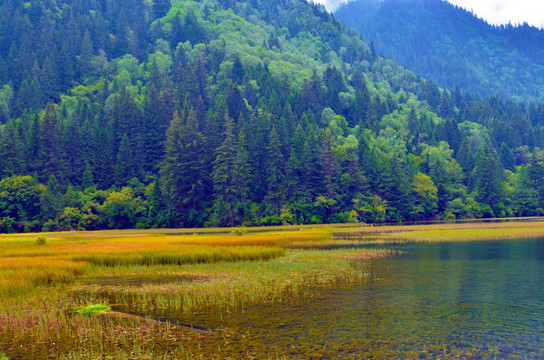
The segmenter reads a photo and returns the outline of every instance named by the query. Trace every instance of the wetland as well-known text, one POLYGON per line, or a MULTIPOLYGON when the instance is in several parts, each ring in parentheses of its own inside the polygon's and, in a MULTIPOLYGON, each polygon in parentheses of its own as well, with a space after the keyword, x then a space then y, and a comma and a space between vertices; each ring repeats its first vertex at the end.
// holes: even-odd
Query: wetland
POLYGON ((71 233, 46 234, 47 244, 38 246, 35 235, 7 235, 0 239, 0 297, 0 352, 10 359, 55 358, 409 358, 417 359, 433 358, 543 358, 544 335, 544 224, 535 220, 523 223, 447 224, 418 226, 333 228, 284 228, 235 236, 227 233, 171 234, 175 230, 71 233), (89 315, 76 310, 94 304, 108 304, 108 310, 89 315))

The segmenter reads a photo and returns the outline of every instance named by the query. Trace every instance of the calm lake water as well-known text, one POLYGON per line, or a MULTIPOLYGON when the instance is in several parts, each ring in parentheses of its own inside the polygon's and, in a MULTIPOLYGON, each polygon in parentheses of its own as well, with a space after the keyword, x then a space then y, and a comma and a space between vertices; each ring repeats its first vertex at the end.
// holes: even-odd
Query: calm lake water
MULTIPOLYGON (((513 358, 544 359, 544 240, 528 240, 448 243, 438 244, 413 244, 394 246, 404 254, 374 263, 371 268, 372 276, 364 283, 324 291, 318 299, 290 304, 247 309, 243 312, 235 311, 229 314, 196 314, 190 319, 184 318, 179 321, 197 326, 223 331, 230 345, 222 350, 235 357, 249 354, 279 356, 290 358, 411 358, 419 359, 452 358, 513 358)), ((176 318, 176 314, 162 314, 163 317, 176 318)))

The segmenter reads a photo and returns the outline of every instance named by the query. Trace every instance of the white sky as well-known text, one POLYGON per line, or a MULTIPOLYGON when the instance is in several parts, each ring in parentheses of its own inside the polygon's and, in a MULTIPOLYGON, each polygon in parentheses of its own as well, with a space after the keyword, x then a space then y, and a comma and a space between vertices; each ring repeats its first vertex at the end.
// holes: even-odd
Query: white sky
POLYGON ((480 17, 485 19, 488 23, 497 25, 502 24, 506 24, 510 22, 514 25, 526 22, 532 25, 540 28, 544 27, 544 3, 540 0, 453 0, 448 0, 453 4, 458 5, 468 10, 471 10, 480 17))
MULTIPOLYGON (((470 11, 472 10, 477 16, 485 19, 488 23, 497 25, 502 24, 506 24, 510 22, 514 25, 525 22, 537 27, 544 28, 544 1, 540 0, 447 0, 451 3, 462 7, 470 11)), ((328 11, 332 11, 340 4, 347 2, 347 0, 313 0, 314 2, 324 4, 328 11)))

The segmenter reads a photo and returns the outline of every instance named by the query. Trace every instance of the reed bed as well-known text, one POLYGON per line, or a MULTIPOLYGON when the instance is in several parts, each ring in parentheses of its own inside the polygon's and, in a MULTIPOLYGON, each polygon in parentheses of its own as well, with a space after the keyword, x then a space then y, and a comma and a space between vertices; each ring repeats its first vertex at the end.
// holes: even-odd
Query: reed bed
POLYGON ((359 265, 390 253, 371 250, 297 250, 293 244, 306 244, 312 248, 332 241, 332 230, 321 228, 280 232, 250 233, 239 236, 222 233, 210 233, 195 235, 153 231, 123 231, 46 234, 46 243, 36 242, 37 234, 11 235, 0 238, 0 350, 12 357, 33 358, 102 358, 106 355, 115 358, 195 358, 200 345, 223 341, 221 336, 214 333, 203 339, 201 334, 151 320, 118 319, 82 315, 77 309, 99 303, 115 305, 117 310, 151 315, 158 310, 168 310, 186 314, 205 309, 221 312, 256 305, 287 302, 319 295, 320 289, 365 278, 369 268, 359 265), (138 277, 136 284, 115 282, 115 277, 138 277), (100 284, 100 279, 114 279, 108 285, 100 284))
POLYGON ((204 263, 247 261, 260 260, 267 260, 284 255, 284 250, 280 248, 276 248, 257 246, 222 247, 200 246, 178 246, 178 247, 161 250, 153 250, 122 252, 118 251, 109 251, 105 253, 98 254, 94 253, 73 257, 74 260, 89 262, 94 265, 114 267, 115 266, 140 265, 151 266, 173 264, 178 265, 204 263))
MULTIPOLYGON (((209 308, 223 310, 259 304, 287 301, 315 295, 323 288, 341 282, 345 283, 364 278, 369 273, 354 265, 355 262, 364 262, 392 254, 386 250, 371 250, 351 249, 322 251, 292 250, 287 256, 266 262, 255 261, 247 262, 187 265, 175 270, 188 274, 206 274, 208 281, 186 281, 138 286, 98 285, 81 285, 74 288, 73 297, 79 301, 90 299, 118 304, 128 309, 138 309, 142 312, 160 309, 175 309, 186 313, 209 308)), ((125 273, 138 273, 137 268, 125 268, 125 273)), ((99 270, 92 274, 100 277, 99 270)), ((164 272, 169 272, 167 267, 164 272)))
POLYGON ((349 239, 370 242, 396 242, 401 241, 422 242, 445 241, 467 241, 490 240, 540 238, 544 237, 544 221, 532 220, 534 221, 514 222, 465 223, 448 223, 429 225, 395 226, 372 227, 344 229, 335 232, 333 236, 341 241, 349 239))
POLYGON ((86 264, 74 261, 46 258, 31 258, 20 257, 16 258, 4 258, 0 260, 0 298, 18 295, 23 295, 39 286, 52 285, 56 284, 73 282, 77 276, 83 274, 86 264))

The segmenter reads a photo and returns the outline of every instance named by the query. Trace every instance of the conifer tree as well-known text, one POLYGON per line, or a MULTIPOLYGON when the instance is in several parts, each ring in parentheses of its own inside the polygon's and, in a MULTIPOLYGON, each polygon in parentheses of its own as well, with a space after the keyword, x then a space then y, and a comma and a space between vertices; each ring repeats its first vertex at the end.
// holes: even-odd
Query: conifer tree
POLYGON ((112 131, 108 131, 108 128, 102 129, 98 126, 94 129, 93 136, 93 147, 95 150, 95 157, 94 161, 95 171, 94 175, 97 186, 101 189, 106 189, 113 185, 114 181, 114 168, 115 162, 114 162, 116 154, 114 151, 114 141, 112 131))
POLYGON ((162 186, 165 194, 174 208, 181 213, 183 210, 183 201, 184 197, 183 190, 184 189, 182 171, 183 155, 183 151, 181 139, 182 135, 182 122, 178 112, 175 112, 166 134, 165 152, 160 171, 162 178, 162 186))
POLYGON ((155 87, 152 87, 146 97, 143 114, 143 126, 144 130, 143 139, 143 143, 145 151, 144 156, 144 170, 149 173, 153 173, 156 169, 162 157, 164 150, 164 137, 167 127, 167 120, 165 119, 164 106, 160 100, 159 95, 155 87))
POLYGON ((238 135, 236 143, 236 150, 235 167, 237 175, 235 183, 236 190, 241 201, 242 212, 241 215, 244 220, 248 218, 248 211, 247 206, 249 186, 249 182, 251 175, 251 169, 249 163, 249 155, 245 138, 245 134, 243 129, 241 129, 238 135))
POLYGON ((538 202, 540 207, 544 208, 544 162, 540 159, 534 153, 531 157, 530 164, 528 168, 528 176, 530 180, 530 184, 532 188, 536 191, 538 202))
POLYGON ((63 196, 60 185, 58 181, 54 175, 51 175, 48 180, 46 190, 43 195, 40 199, 40 217, 45 220, 55 219, 59 215, 61 214, 64 208, 63 196))
POLYGON ((87 162, 85 165, 84 171, 82 177, 82 183, 81 188, 84 190, 90 187, 94 186, 94 178, 90 164, 87 162))
POLYGON ((288 198, 295 201, 304 196, 305 190, 302 184, 305 178, 306 167, 304 161, 304 154, 308 151, 304 148, 307 143, 305 141, 305 135, 301 125, 299 124, 291 141, 291 150, 287 167, 287 176, 288 198))
POLYGON ((163 195, 161 184, 161 178, 159 175, 152 184, 153 188, 151 195, 149 199, 148 217, 153 227, 163 227, 168 225, 167 223, 166 210, 167 212, 166 200, 163 195))
POLYGON ((274 126, 273 126, 270 132, 268 140, 266 170, 267 168, 267 177, 266 181, 267 187, 267 199, 273 204, 275 215, 279 216, 280 214, 281 206, 285 198, 285 164, 281 150, 281 145, 278 134, 274 126))
POLYGON ((38 155, 39 163, 39 170, 42 178, 49 178, 52 174, 62 179, 63 175, 62 170, 62 165, 61 161, 63 157, 61 151, 61 140, 60 131, 58 123, 58 113, 54 104, 49 104, 46 109, 40 124, 39 133, 39 151, 38 155))
POLYGON ((333 150, 333 145, 332 134, 329 129, 323 130, 322 136, 321 151, 320 156, 322 164, 322 178, 324 179, 325 189, 325 195, 327 198, 329 205, 327 211, 327 219, 332 214, 333 210, 332 206, 330 205, 333 200, 334 202, 335 194, 336 166, 336 161, 333 150))
POLYGON ((346 173, 349 177, 346 186, 344 190, 346 194, 345 197, 345 204, 348 205, 352 200, 356 198, 357 194, 362 193, 367 193, 367 181, 362 169, 358 158, 353 152, 349 152, 346 157, 346 173))
POLYGON ((186 122, 183 124, 180 141, 182 146, 181 162, 182 181, 184 189, 184 200, 183 198, 184 207, 189 211, 193 211, 189 215, 187 226, 199 226, 203 224, 197 218, 201 216, 201 212, 208 199, 207 195, 210 191, 209 184, 210 183, 206 165, 206 153, 205 148, 206 140, 204 136, 198 129, 198 122, 194 109, 191 107, 188 111, 186 122))
POLYGON ((153 0, 153 19, 157 19, 165 16, 168 12, 171 6, 170 1, 171 0, 153 0))
POLYGON ((25 166, 23 143, 19 132, 12 121, 9 121, 4 127, 0 127, 0 177, 18 175, 24 174, 25 166))
POLYGON ((503 182, 502 183, 503 176, 499 162, 491 155, 485 155, 478 160, 475 168, 472 174, 477 193, 475 200, 481 203, 489 205, 491 208, 495 209, 498 204, 502 201, 504 193, 503 182))
POLYGON ((212 177, 214 185, 214 212, 219 225, 226 225, 232 227, 235 225, 235 219, 238 197, 234 184, 238 175, 236 167, 236 150, 235 137, 233 133, 234 125, 232 118, 225 113, 223 139, 222 144, 215 150, 216 156, 213 169, 212 177))
POLYGON ((130 179, 136 176, 136 167, 134 163, 134 155, 132 151, 132 145, 127 135, 123 134, 117 155, 116 160, 114 171, 114 181, 115 185, 121 187, 126 185, 130 179))
POLYGON ((92 66, 91 62, 94 51, 89 31, 86 30, 81 42, 80 53, 78 57, 79 62, 78 63, 79 76, 88 76, 91 72, 92 66))

